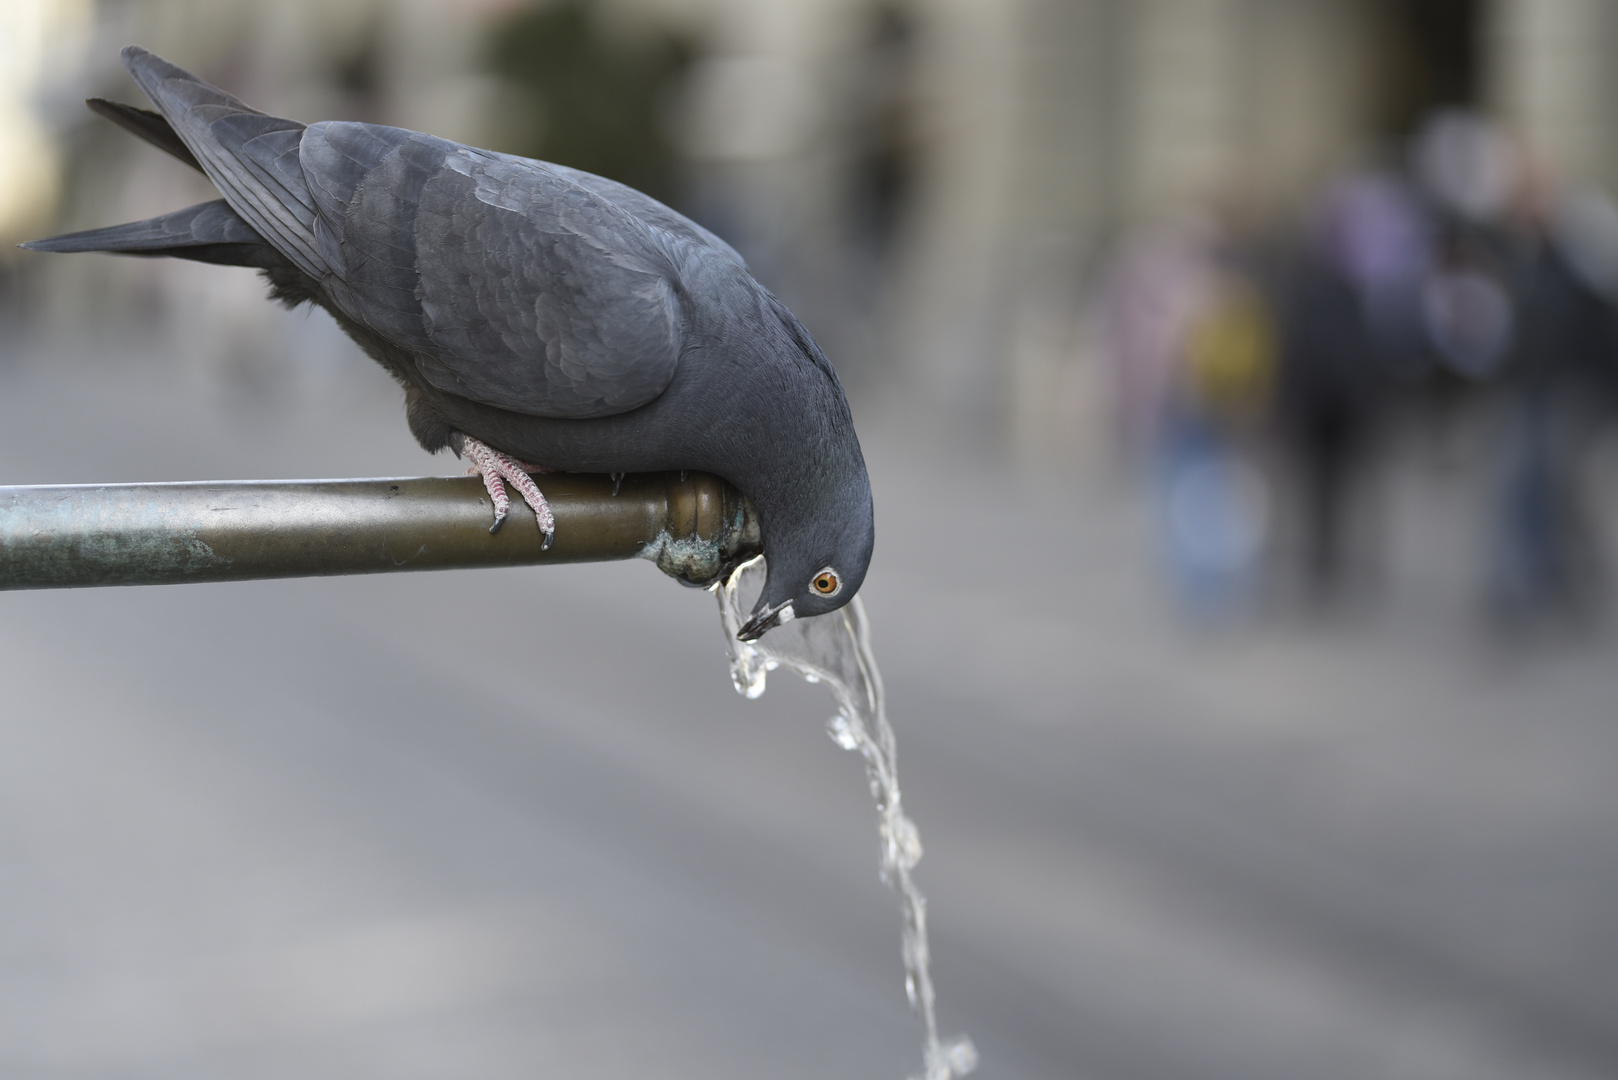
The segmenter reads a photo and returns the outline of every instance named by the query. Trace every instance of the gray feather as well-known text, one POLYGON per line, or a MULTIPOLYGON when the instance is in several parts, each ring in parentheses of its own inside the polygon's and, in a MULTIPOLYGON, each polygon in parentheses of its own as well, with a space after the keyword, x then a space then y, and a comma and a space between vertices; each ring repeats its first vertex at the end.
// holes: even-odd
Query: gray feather
POLYGON ((90 110, 118 125, 201 172, 202 166, 169 124, 159 113, 103 98, 95 97, 85 101, 90 110))
POLYGON ((53 252, 108 252, 150 256, 169 256, 204 262, 265 268, 284 264, 285 260, 221 199, 139 222, 79 232, 21 245, 30 250, 53 252))
POLYGON ((617 181, 569 167, 547 163, 549 168, 557 174, 605 198, 649 225, 713 251, 744 267, 746 262, 733 247, 709 230, 641 192, 617 181))
POLYGON ((313 199, 296 167, 296 150, 304 124, 268 116, 139 47, 131 46, 123 51, 124 64, 235 211, 307 275, 319 281, 327 272, 315 245, 313 199))
POLYGON ((324 122, 309 126, 300 145, 300 162, 317 205, 320 249, 343 286, 336 299, 356 320, 416 352, 421 377, 446 392, 531 415, 554 417, 600 416, 633 409, 665 389, 679 359, 680 314, 674 288, 678 270, 666 250, 668 240, 623 209, 543 163, 480 151, 422 134, 358 123, 324 122))

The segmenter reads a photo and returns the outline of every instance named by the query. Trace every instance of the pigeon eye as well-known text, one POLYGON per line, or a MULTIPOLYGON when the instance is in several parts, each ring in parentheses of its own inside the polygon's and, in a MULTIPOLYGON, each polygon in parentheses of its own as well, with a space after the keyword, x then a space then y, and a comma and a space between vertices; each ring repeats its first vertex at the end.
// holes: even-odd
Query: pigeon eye
POLYGON ((812 582, 813 589, 822 596, 833 596, 841 589, 841 581, 835 572, 829 568, 816 575, 812 582))

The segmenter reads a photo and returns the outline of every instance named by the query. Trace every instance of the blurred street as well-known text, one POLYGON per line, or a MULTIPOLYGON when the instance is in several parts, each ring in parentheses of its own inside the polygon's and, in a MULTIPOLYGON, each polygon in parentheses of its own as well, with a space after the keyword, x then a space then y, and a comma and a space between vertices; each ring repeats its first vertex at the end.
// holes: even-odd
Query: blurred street
MULTIPOLYGON (((0 628, 0 1075, 39 1077, 899 1077, 918 1068, 918 1032, 903 1003, 896 908, 876 879, 875 824, 858 763, 821 733, 830 697, 778 674, 757 703, 730 690, 713 599, 630 565, 3 595, 0 628)), ((1288 614, 1196 632, 1162 598, 1140 494, 1115 476, 996 467, 917 425, 881 395, 854 400, 876 487, 881 541, 866 589, 911 811, 922 831, 943 1028, 973 1035, 988 1077, 1475 1080, 1612 1076, 1618 1069, 1618 790, 1613 633, 1600 628, 1557 650, 1502 650, 1476 624, 1468 476, 1405 470, 1389 486, 1384 576, 1398 584, 1375 610, 1315 625, 1288 614)), ((197 371, 140 343, 13 346, 0 365, 0 478, 8 484, 459 472, 411 445, 391 382, 315 315, 273 313, 275 329, 305 352, 273 379, 197 371)))

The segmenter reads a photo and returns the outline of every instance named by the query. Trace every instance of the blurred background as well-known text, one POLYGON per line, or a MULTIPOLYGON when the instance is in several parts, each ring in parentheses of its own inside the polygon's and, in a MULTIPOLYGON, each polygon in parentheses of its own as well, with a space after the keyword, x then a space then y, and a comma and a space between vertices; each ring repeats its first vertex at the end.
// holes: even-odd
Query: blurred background
MULTIPOLYGON (((141 102, 116 54, 137 41, 273 114, 386 122, 596 171, 639 186, 726 236, 805 322, 843 373, 871 467, 881 540, 866 588, 912 815, 922 830, 942 1027, 974 1036, 986 1078, 1586 1078, 1618 1076, 1618 681, 1609 582, 1618 548, 1618 67, 1618 7, 1592 0, 70 0, 0 0, 0 483, 458 473, 410 441, 395 385, 320 313, 280 311, 246 269, 20 252, 16 241, 148 216, 215 196, 201 178, 86 112, 86 95, 141 102)), ((859 765, 819 734, 830 697, 780 677, 757 703, 731 693, 714 604, 638 564, 12 595, 0 599, 0 1073, 41 1077, 894 1076, 919 1068, 918 1032, 903 1003, 895 905, 877 881, 874 823, 859 765)))

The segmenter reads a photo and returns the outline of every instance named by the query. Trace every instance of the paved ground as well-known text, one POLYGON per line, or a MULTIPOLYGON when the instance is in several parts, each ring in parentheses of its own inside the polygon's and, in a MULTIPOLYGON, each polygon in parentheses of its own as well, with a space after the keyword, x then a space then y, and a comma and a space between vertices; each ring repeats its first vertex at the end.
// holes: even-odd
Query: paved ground
MULTIPOLYGON (((901 1077, 917 1065, 917 1033, 902 1004, 896 909, 877 881, 874 827, 858 764, 820 733, 830 699, 782 678, 756 703, 730 691, 712 599, 630 565, 2 596, 0 615, 0 1075, 38 1077, 901 1077)), ((898 730, 906 797, 923 835, 943 1022, 976 1038, 986 1077, 1554 1080, 1618 1075, 1618 674, 1611 633, 1509 653, 1473 626, 1468 486, 1420 475, 1395 489, 1384 603, 1327 627, 1283 615, 1216 635, 1180 629, 1162 602, 1134 498, 1115 483, 965 464, 878 403, 856 402, 877 485, 881 547, 866 592, 898 730), (957 527, 963 498, 988 509, 992 531, 957 527)), ((251 361, 228 377, 161 362, 126 340, 120 362, 15 352, 0 363, 0 483, 411 474, 451 470, 413 449, 387 379, 343 351, 278 373, 251 361)))

